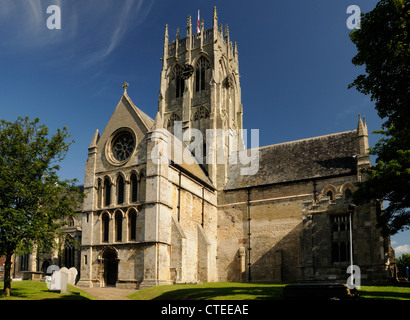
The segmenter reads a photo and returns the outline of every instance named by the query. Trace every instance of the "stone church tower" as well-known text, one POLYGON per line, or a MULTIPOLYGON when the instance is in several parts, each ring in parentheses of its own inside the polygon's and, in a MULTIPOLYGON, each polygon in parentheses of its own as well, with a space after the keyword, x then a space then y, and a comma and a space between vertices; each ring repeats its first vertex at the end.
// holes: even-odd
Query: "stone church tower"
POLYGON ((228 163, 228 155, 242 148, 243 111, 239 78, 238 48, 230 40, 228 26, 218 26, 217 11, 214 7, 212 29, 205 30, 202 20, 199 33, 193 34, 189 15, 184 38, 177 29, 175 40, 169 41, 169 29, 165 27, 164 44, 157 116, 153 120, 134 104, 127 93, 128 83, 124 84, 124 92, 103 132, 96 131, 90 143, 85 169, 84 190, 86 196, 79 225, 82 232, 80 261, 81 267, 79 286, 110 286, 140 288, 164 284, 204 281, 277 281, 322 280, 347 281, 346 269, 352 261, 361 268, 363 277, 369 280, 388 279, 392 254, 390 241, 377 226, 377 216, 383 213, 377 201, 353 208, 350 195, 363 178, 359 169, 369 166, 367 125, 360 117, 357 129, 349 131, 258 148, 258 171, 251 175, 242 175, 242 164, 228 163), (225 156, 219 159, 220 150, 225 156))
MULTIPOLYGON (((165 128, 183 141, 183 137, 178 137, 179 132, 183 134, 191 128, 201 130, 203 139, 201 143, 202 147, 202 157, 200 157, 208 175, 218 188, 223 188, 227 178, 227 169, 226 162, 217 161, 217 152, 213 153, 206 158, 208 149, 217 150, 218 136, 206 136, 206 130, 210 128, 214 132, 219 129, 239 138, 243 122, 242 118, 243 110, 241 102, 241 92, 239 78, 239 68, 237 44, 233 45, 230 39, 228 25, 226 25, 224 33, 222 24, 218 27, 217 11, 215 6, 213 16, 213 24, 211 29, 204 30, 204 21, 202 20, 200 26, 200 33, 193 35, 191 17, 188 16, 186 31, 186 37, 182 38, 178 28, 175 39, 169 44, 168 25, 165 29, 163 59, 158 108, 164 123, 165 128), (175 121, 181 122, 182 131, 174 125, 175 121)), ((226 160, 229 151, 236 147, 231 145, 235 141, 224 136, 225 141, 221 143, 226 160)))

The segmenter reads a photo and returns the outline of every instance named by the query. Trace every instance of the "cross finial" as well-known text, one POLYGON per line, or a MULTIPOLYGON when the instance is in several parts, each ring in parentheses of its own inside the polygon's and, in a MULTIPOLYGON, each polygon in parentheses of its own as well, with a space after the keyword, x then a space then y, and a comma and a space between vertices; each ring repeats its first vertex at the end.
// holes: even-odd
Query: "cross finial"
POLYGON ((129 84, 126 82, 125 82, 122 87, 124 88, 124 94, 126 92, 127 88, 128 86, 129 88, 129 84))

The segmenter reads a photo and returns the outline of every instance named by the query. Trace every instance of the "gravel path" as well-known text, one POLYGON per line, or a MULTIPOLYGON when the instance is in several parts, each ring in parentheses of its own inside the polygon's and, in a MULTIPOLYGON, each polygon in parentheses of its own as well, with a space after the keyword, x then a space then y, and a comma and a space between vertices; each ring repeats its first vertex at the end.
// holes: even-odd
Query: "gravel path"
POLYGON ((86 292, 92 296, 97 300, 132 300, 126 297, 126 296, 132 293, 136 292, 136 290, 134 289, 123 289, 112 287, 108 287, 102 288, 98 287, 94 288, 76 287, 86 292))

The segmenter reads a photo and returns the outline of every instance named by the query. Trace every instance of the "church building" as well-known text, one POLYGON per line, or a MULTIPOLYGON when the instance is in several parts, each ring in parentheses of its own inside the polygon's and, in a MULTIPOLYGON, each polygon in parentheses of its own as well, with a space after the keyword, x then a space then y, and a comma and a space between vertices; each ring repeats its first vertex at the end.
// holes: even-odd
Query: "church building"
POLYGON ((360 267, 362 281, 389 279, 392 254, 389 237, 385 237, 376 225, 378 215, 382 214, 381 204, 375 201, 362 206, 352 206, 351 195, 363 177, 360 170, 369 165, 367 124, 359 117, 357 128, 349 131, 246 150, 242 139, 243 118, 237 44, 231 42, 228 26, 218 25, 217 11, 214 7, 212 28, 205 30, 203 20, 198 33, 193 32, 190 15, 187 22, 186 35, 182 36, 178 28, 174 41, 169 39, 168 26, 165 27, 164 44, 157 116, 154 120, 135 105, 127 93, 127 85, 103 132, 96 130, 88 149, 88 157, 85 167, 84 192, 86 196, 78 223, 81 230, 81 249, 77 258, 81 276, 77 285, 91 287, 111 286, 137 288, 177 283, 228 281, 287 281, 318 280, 347 282, 346 268, 352 263, 360 267), (254 151, 258 170, 250 170, 240 161, 231 161, 228 155, 236 154, 238 160, 241 151, 247 156, 254 151), (191 139, 190 133, 196 133, 195 139, 191 139), (221 151, 226 157, 218 157, 221 151))

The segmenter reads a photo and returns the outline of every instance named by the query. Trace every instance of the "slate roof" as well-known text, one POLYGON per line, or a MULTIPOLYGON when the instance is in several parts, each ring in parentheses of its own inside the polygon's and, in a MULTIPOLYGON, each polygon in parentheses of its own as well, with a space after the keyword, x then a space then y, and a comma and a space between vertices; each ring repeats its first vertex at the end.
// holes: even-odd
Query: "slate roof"
POLYGON ((290 182, 308 179, 345 175, 353 175, 357 173, 357 162, 356 158, 357 150, 357 130, 350 131, 273 145, 259 148, 259 170, 255 175, 245 176, 240 175, 240 168, 245 167, 241 163, 228 166, 228 180, 225 190, 235 189, 254 186, 290 182))

